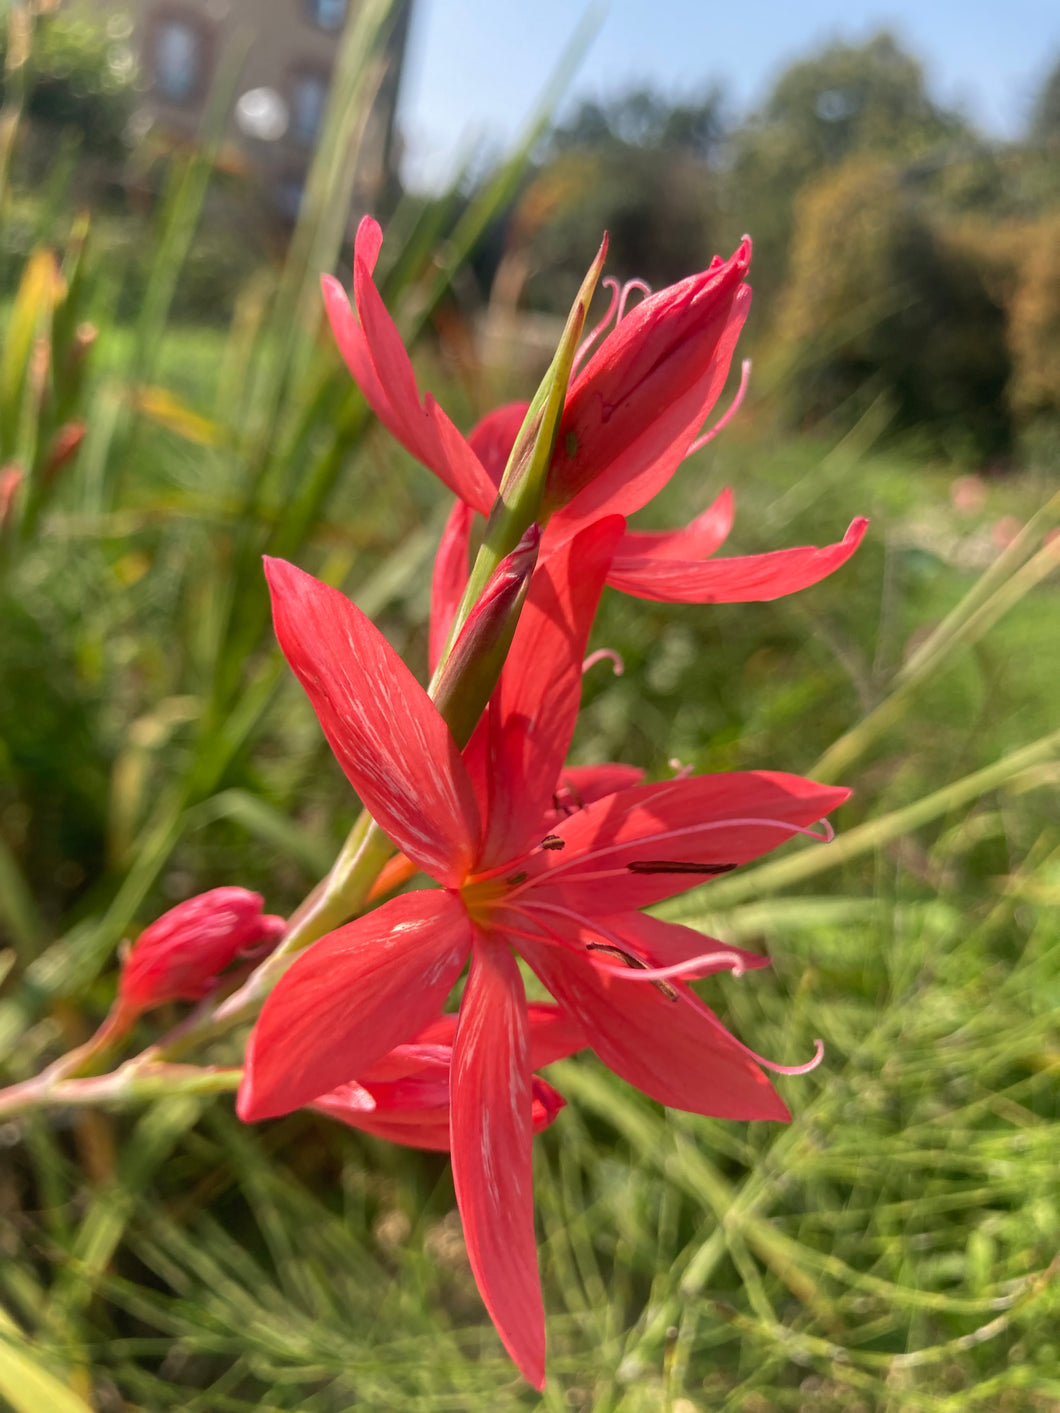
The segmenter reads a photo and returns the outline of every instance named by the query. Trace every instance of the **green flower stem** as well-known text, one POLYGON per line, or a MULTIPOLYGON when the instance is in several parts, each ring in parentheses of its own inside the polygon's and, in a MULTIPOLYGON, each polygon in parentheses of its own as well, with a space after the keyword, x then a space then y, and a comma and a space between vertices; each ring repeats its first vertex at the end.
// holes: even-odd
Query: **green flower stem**
POLYGON ((974 643, 1060 564, 1060 539, 1045 543, 1027 562, 1015 568, 1042 529, 1055 524, 1060 510, 1060 495, 1056 496, 1030 521, 1021 534, 973 586, 954 610, 950 613, 895 676, 892 691, 865 718, 836 740, 810 771, 814 778, 827 782, 837 780, 888 729, 902 719, 913 695, 960 646, 974 643))
POLYGON ((474 564, 439 665, 440 670, 465 621, 502 559, 514 549, 531 524, 536 521, 544 531, 542 504, 545 485, 566 398, 567 390, 589 307, 602 269, 607 247, 606 237, 574 300, 557 351, 531 403, 512 450, 485 531, 483 542, 474 564))
POLYGON ((1003 757, 1000 761, 971 774, 907 806, 856 827, 827 844, 806 849, 710 884, 709 892, 691 906, 682 900, 658 910, 659 914, 675 920, 692 912, 715 914, 764 893, 803 882, 873 850, 945 814, 966 805, 1023 772, 1051 759, 1060 752, 1060 729, 1003 757))
POLYGON ((203 1067, 145 1062, 139 1057, 111 1073, 87 1078, 60 1079, 50 1078, 48 1072, 0 1092, 0 1117, 7 1118, 28 1110, 61 1107, 90 1107, 103 1105, 146 1102, 175 1095, 213 1094, 237 1090, 242 1077, 242 1068, 203 1067))

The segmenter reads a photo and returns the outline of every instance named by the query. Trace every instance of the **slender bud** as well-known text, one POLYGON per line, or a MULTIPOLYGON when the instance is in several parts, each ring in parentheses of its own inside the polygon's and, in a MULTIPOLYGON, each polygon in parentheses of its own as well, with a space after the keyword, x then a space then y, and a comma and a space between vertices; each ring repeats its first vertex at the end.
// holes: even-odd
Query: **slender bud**
POLYGON ((219 887, 179 903, 143 931, 124 960, 119 986, 118 1009, 128 1017, 173 1000, 200 1000, 212 989, 221 971, 239 957, 247 955, 263 944, 270 949, 287 927, 283 918, 263 914, 262 896, 239 887, 219 887))
POLYGON ((525 532, 514 550, 501 561, 473 606, 454 644, 436 672, 429 693, 460 747, 467 743, 495 687, 512 641, 537 559, 541 536, 540 528, 533 523, 525 532))
POLYGON ((44 481, 49 484, 59 471, 76 453, 86 433, 87 427, 83 420, 74 420, 64 424, 57 430, 51 444, 43 469, 44 481))
POLYGON ((482 545, 468 581, 467 589, 455 619, 461 625, 503 556, 511 552, 531 523, 544 523, 540 513, 571 374, 587 313, 606 255, 608 242, 606 234, 572 306, 557 351, 528 409, 510 455, 488 520, 482 545))
POLYGON ((0 530, 4 529, 14 521, 18 491, 24 480, 24 470, 14 462, 0 469, 0 530))

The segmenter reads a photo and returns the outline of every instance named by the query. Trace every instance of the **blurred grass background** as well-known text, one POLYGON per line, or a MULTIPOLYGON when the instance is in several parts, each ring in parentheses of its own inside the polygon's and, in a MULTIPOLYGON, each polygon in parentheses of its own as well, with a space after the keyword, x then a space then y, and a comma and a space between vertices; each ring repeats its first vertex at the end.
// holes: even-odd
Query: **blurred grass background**
MULTIPOLYGON (((1039 1410, 1058 1408, 1056 1098, 1060 868, 1056 555, 1060 294, 1055 253, 1057 117, 1046 90, 1025 143, 992 146, 929 103, 917 73, 876 43, 795 66, 766 111, 740 129, 633 95, 544 136, 544 116, 503 166, 434 200, 403 196, 389 216, 380 280, 430 387, 464 428, 501 396, 530 392, 536 339, 607 223, 619 273, 671 280, 699 266, 749 224, 757 238, 754 396, 730 429, 684 467, 642 523, 681 524, 728 484, 738 500, 730 554, 836 540, 855 513, 873 517, 871 536, 844 570, 809 592, 773 604, 675 608, 606 595, 594 642, 622 652, 626 674, 589 673, 575 758, 627 760, 663 776, 672 757, 701 770, 772 767, 838 778, 856 789, 828 848, 784 847, 772 860, 672 903, 665 913, 771 955, 768 973, 708 983, 706 995, 745 1042, 784 1063, 805 1059, 821 1035, 827 1059, 811 1076, 778 1080, 796 1118, 788 1128, 743 1126, 660 1110, 584 1056, 554 1067, 569 1106, 537 1144, 537 1191, 551 1380, 540 1400, 516 1376, 483 1312, 466 1264, 447 1165, 302 1115, 248 1130, 225 1101, 171 1100, 141 1111, 50 1111, 0 1125, 0 1399, 21 1413, 49 1410, 563 1410, 1039 1410), (821 97, 862 83, 861 109, 821 119, 821 97)), ((344 150, 364 119, 391 7, 378 0, 349 32, 299 222, 287 239, 236 239, 211 225, 225 78, 198 146, 120 157, 156 173, 151 201, 127 201, 110 178, 69 198, 69 172, 83 170, 85 121, 48 128, 11 15, 0 131, 0 320, 0 970, 0 1054, 14 1081, 90 1034, 113 994, 115 947, 178 898, 226 882, 261 889, 272 911, 289 911, 330 864, 357 806, 271 640, 259 555, 279 552, 344 588, 422 668, 431 559, 446 506, 441 488, 374 427, 320 323, 318 272, 346 268, 344 150)))

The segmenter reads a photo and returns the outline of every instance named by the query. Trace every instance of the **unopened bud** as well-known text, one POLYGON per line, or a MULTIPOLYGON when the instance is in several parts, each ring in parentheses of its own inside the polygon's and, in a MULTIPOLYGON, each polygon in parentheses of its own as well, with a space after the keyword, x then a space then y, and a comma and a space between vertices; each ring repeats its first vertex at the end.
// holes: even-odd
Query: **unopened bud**
POLYGON ((0 531, 5 529, 14 521, 16 498, 20 487, 24 479, 24 471, 19 465, 11 463, 0 469, 0 531))
POLYGON ((456 622, 461 625, 503 556, 511 552, 531 523, 543 524, 541 513, 550 466, 571 375, 586 317, 605 258, 608 244, 606 234, 597 254, 584 279, 570 311, 557 351, 530 405, 515 440, 486 527, 483 541, 470 575, 465 595, 457 613, 456 622))
POLYGON ((73 359, 78 362, 84 359, 95 343, 98 337, 98 328, 89 321, 83 321, 77 326, 71 348, 73 359))
POLYGON ((472 607, 456 640, 437 671, 431 689, 432 698, 460 748, 467 743, 493 691, 508 653, 537 559, 541 536, 540 528, 533 523, 525 532, 514 550, 501 561, 472 607))
POLYGON ((56 433, 43 468, 45 482, 50 482, 56 474, 75 454, 84 438, 87 428, 85 421, 78 420, 65 423, 56 433))
POLYGON ((134 1015, 172 1000, 200 1000, 213 988, 220 973, 239 957, 246 956, 263 945, 270 950, 287 927, 283 918, 262 914, 262 896, 239 887, 219 887, 179 903, 143 931, 124 960, 119 986, 118 1004, 121 1011, 134 1015))

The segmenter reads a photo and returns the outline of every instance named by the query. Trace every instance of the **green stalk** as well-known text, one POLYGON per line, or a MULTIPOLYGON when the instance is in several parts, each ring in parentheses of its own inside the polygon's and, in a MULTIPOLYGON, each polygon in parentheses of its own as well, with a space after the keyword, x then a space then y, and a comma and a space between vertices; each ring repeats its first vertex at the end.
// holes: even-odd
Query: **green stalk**
POLYGON ((958 648, 978 641, 994 624, 1055 569, 1060 559, 1060 544, 1055 540, 1042 546, 1027 562, 1018 567, 1031 546, 1042 532, 1056 523, 1060 510, 1060 494, 1056 495, 1045 505, 896 674, 891 693, 862 720, 834 742, 809 772, 815 778, 828 783, 840 777, 877 739, 902 718, 913 695, 958 648))
POLYGON ((503 558, 512 551, 532 523, 537 522, 543 530, 542 505, 545 485, 566 398, 566 394, 588 309, 603 266, 607 246, 606 237, 573 302, 557 351, 529 407, 511 453, 486 528, 484 539, 473 567, 438 669, 439 673, 465 621, 503 558))
POLYGON ((902 808, 854 828, 825 845, 801 850, 797 854, 778 859, 710 884, 710 892, 690 906, 688 900, 679 900, 659 912, 670 918, 724 910, 766 892, 798 884, 870 852, 955 809, 961 808, 1034 766, 1047 761, 1060 752, 1060 729, 1005 756, 999 761, 902 808))

